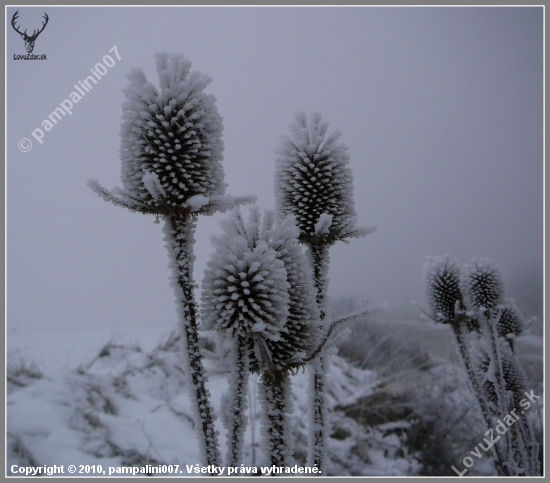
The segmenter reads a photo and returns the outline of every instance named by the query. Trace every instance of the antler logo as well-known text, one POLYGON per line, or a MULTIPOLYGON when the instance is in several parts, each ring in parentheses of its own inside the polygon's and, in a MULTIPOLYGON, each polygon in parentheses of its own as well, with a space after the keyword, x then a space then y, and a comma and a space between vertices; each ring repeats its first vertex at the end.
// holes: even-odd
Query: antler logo
POLYGON ((33 35, 27 35, 27 29, 25 32, 21 32, 16 25, 16 21, 18 17, 18 11, 16 11, 12 18, 11 24, 15 31, 20 34, 23 39, 25 43, 25 47, 28 54, 32 53, 34 48, 35 42, 39 34, 43 31, 49 20, 48 15, 44 12, 44 17, 45 21, 43 23, 42 27, 38 30, 34 30, 33 35))

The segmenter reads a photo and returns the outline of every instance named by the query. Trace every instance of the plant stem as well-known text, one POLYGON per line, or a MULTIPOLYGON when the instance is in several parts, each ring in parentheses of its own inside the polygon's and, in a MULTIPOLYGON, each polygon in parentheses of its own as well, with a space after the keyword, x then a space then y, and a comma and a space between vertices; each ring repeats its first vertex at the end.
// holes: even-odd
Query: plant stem
POLYGON ((246 394, 248 387, 249 366, 248 347, 248 342, 246 337, 238 336, 235 341, 234 352, 232 363, 233 368, 229 383, 229 396, 227 400, 230 406, 226 407, 227 427, 227 465, 232 467, 240 465, 243 460, 243 454, 244 434, 246 430, 247 422, 246 412, 247 408, 246 394))
MULTIPOLYGON (((463 331, 464 324, 463 321, 459 321, 452 324, 453 329, 459 350, 459 354, 462 364, 466 371, 471 385, 479 403, 484 419, 488 429, 494 427, 493 421, 486 403, 485 398, 472 367, 467 348, 465 343, 463 331)), ((498 444, 493 445, 496 457, 495 466, 500 476, 509 476, 508 468, 504 464, 505 461, 498 444)))
MULTIPOLYGON (((312 404, 313 422, 309 445, 309 466, 316 466, 318 470, 317 475, 325 475, 326 443, 326 417, 327 411, 325 397, 326 375, 326 362, 324 357, 321 353, 312 364, 312 382, 310 386, 312 404)), ((328 282, 327 278, 329 265, 329 250, 327 245, 310 244, 308 252, 313 270, 316 293, 316 301, 319 309, 321 324, 325 325, 326 313, 326 294, 328 282)))
POLYGON ((191 391, 191 398, 192 406, 197 417, 195 427, 198 437, 202 456, 205 465, 211 465, 220 466, 220 458, 217 434, 214 425, 215 418, 209 400, 210 395, 206 385, 207 377, 204 370, 198 342, 198 333, 196 309, 196 304, 194 298, 193 264, 194 258, 193 252, 194 234, 198 217, 188 214, 178 215, 172 215, 167 218, 164 230, 166 244, 171 262, 170 267, 172 271, 172 283, 176 296, 182 336, 182 349, 184 368, 191 391))
POLYGON ((266 432, 268 437, 268 446, 267 451, 271 458, 271 464, 277 467, 283 467, 288 466, 288 456, 292 454, 293 450, 293 446, 289 429, 287 426, 287 416, 291 410, 291 404, 288 392, 291 384, 289 374, 284 371, 267 371, 262 373, 261 380, 260 389, 264 403, 262 405, 264 413, 264 417, 267 418, 268 425, 263 428, 266 432))
POLYGON ((326 442, 326 422, 327 411, 325 397, 325 390, 326 378, 324 365, 326 362, 324 357, 318 357, 313 364, 313 369, 311 385, 313 401, 313 422, 309 445, 310 445, 310 452, 308 465, 312 467, 315 466, 318 470, 317 475, 325 476, 326 442))

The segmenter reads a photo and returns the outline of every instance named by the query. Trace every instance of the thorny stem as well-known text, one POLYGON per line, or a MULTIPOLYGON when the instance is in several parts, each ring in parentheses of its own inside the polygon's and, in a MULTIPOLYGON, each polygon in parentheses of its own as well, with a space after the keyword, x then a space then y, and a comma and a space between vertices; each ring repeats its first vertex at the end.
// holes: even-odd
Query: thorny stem
POLYGON ((313 381, 313 441, 310 442, 311 460, 310 466, 315 466, 319 469, 317 475, 325 475, 326 441, 325 427, 326 423, 326 414, 325 387, 326 379, 324 371, 326 362, 323 357, 319 357, 315 362, 314 366, 313 381))
POLYGON ((539 476, 540 472, 540 468, 537 451, 538 449, 538 444, 533 441, 535 441, 531 425, 526 416, 524 416, 518 423, 519 426, 516 429, 518 433, 518 438, 521 438, 526 448, 526 455, 523 456, 525 462, 524 465, 527 470, 526 476, 539 476))
MULTIPOLYGON (((482 330, 489 341, 491 349, 493 362, 495 366, 494 377, 495 391, 497 399, 497 410, 499 415, 506 415, 510 409, 513 409, 513 402, 510 401, 512 408, 508 407, 507 399, 506 384, 504 378, 502 359, 500 349, 498 345, 498 336, 496 328, 496 322, 492 316, 491 312, 488 311, 483 314, 484 319, 482 327, 482 330)), ((514 447, 517 443, 517 434, 515 430, 505 434, 504 441, 507 445, 507 456, 505 464, 510 475, 520 475, 519 469, 521 465, 521 459, 514 447), (510 465, 510 459, 516 464, 510 465), (518 465, 518 458, 520 465, 518 465)))
POLYGON ((246 413, 247 405, 245 396, 248 386, 248 376, 249 372, 248 365, 248 344, 246 337, 238 336, 235 341, 234 368, 234 374, 230 382, 232 387, 230 387, 230 406, 229 413, 231 416, 231 420, 227 421, 228 429, 227 439, 228 443, 227 462, 227 466, 233 467, 241 464, 243 459, 243 450, 244 434, 246 430, 246 413))
MULTIPOLYGON (((489 311, 484 314, 484 324, 483 329, 490 342, 493 360, 496 366, 495 375, 496 380, 495 385, 498 409, 501 415, 508 414, 513 407, 513 397, 507 390, 506 383, 504 375, 502 355, 498 342, 499 338, 496 326, 496 318, 489 311)), ((514 427, 510 432, 506 434, 505 440, 508 444, 508 457, 507 468, 511 474, 520 476, 528 474, 532 471, 538 471, 538 463, 532 464, 531 451, 531 447, 533 439, 527 440, 523 425, 523 421, 514 427), (521 450, 521 446, 525 446, 529 446, 527 454, 521 450), (510 462, 510 459, 514 462, 513 466, 510 462)), ((528 420, 524 423, 529 426, 528 420)))
POLYGON ((495 321, 491 316, 490 311, 484 314, 485 319, 482 330, 485 330, 485 334, 490 342, 493 360, 496 365, 495 375, 496 379, 496 390, 498 410, 500 414, 506 414, 509 408, 506 407, 505 394, 505 390, 506 386, 504 381, 502 360, 499 347, 498 346, 498 335, 496 331, 496 325, 495 321))
MULTIPOLYGON (((466 346, 464 338, 463 329, 464 325, 462 320, 455 320, 452 324, 453 329, 459 350, 460 357, 468 375, 470 382, 478 400, 487 428, 493 428, 493 424, 487 405, 475 374, 473 370, 469 355, 466 346)), ((509 476, 509 471, 504 465, 505 461, 498 444, 493 445, 496 455, 495 466, 500 476, 509 476)))
POLYGON ((167 217, 165 231, 168 251, 173 260, 172 268, 173 272, 173 280, 176 284, 175 289, 178 295, 181 328, 184 368, 190 380, 192 390, 191 397, 199 416, 199 420, 195 426, 200 440, 205 449, 206 465, 220 466, 220 459, 217 435, 214 425, 214 413, 209 401, 209 392, 206 386, 207 377, 202 364, 202 358, 198 342, 198 333, 196 307, 193 291, 194 286, 193 277, 193 244, 197 218, 187 214, 179 217, 175 215, 167 217))
MULTIPOLYGON (((309 443, 310 466, 315 466, 319 469, 317 475, 325 475, 326 443, 326 436, 325 432, 326 428, 326 414, 325 387, 326 381, 324 356, 320 355, 312 366, 313 372, 313 382, 312 386, 313 394, 313 424, 312 439, 309 443)), ((321 323, 324 324, 326 317, 326 303, 325 299, 329 261, 328 256, 329 248, 325 245, 311 244, 308 251, 310 258, 314 274, 314 282, 316 290, 316 300, 319 310, 321 323)))
POLYGON ((279 467, 288 465, 287 457, 291 452, 290 444, 288 431, 286 425, 286 414, 289 412, 287 394, 287 388, 290 384, 290 379, 287 371, 267 371, 262 373, 260 389, 263 393, 264 399, 266 404, 264 410, 266 414, 269 425, 267 431, 269 438, 269 451, 271 459, 271 464, 279 467))
POLYGON ((319 309, 321 322, 324 322, 326 315, 326 305, 325 296, 327 288, 327 279, 329 264, 329 250, 328 246, 319 244, 311 244, 308 251, 313 269, 314 283, 316 290, 316 302, 319 309))

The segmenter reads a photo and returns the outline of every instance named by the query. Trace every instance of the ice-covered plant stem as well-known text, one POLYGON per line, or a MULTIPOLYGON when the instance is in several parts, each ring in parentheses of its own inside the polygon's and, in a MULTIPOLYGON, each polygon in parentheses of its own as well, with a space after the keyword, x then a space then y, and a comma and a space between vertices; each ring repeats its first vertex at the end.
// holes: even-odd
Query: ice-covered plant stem
POLYGON ((244 435, 248 424, 246 412, 248 406, 247 399, 248 382, 249 372, 248 341, 245 336, 237 336, 234 341, 234 346, 231 352, 231 370, 229 382, 229 394, 223 400, 225 415, 224 421, 227 432, 227 448, 226 466, 234 467, 240 465, 243 460, 243 453, 244 435))
MULTIPOLYGON (((326 474, 325 460, 327 439, 326 429, 327 419, 327 404, 325 396, 327 358, 321 353, 311 362, 310 381, 309 387, 311 402, 311 424, 309 438, 309 464, 318 468, 320 474, 326 474)), ((326 299, 328 281, 329 257, 329 245, 324 243, 316 244, 309 243, 307 253, 314 273, 314 285, 316 289, 316 301, 319 311, 322 326, 326 327, 325 321, 327 312, 326 299)))
POLYGON ((89 187, 104 200, 138 213, 154 215, 165 222, 164 232, 172 273, 172 281, 180 320, 183 360, 196 421, 195 428, 197 432, 202 464, 220 466, 217 433, 214 426, 214 413, 209 401, 206 376, 202 363, 198 340, 198 325, 196 305, 194 300, 193 255, 194 233, 198 216, 226 210, 240 204, 254 201, 253 197, 235 198, 225 195, 224 173, 221 163, 223 157, 222 120, 217 110, 214 96, 203 92, 210 82, 210 77, 191 70, 191 62, 182 55, 159 53, 156 57, 156 69, 159 77, 160 89, 149 82, 141 68, 135 68, 127 75, 130 83, 123 91, 127 99, 123 106, 120 155, 122 163, 121 174, 123 188, 106 189, 93 179, 88 182, 89 187))
MULTIPOLYGON (((346 146, 338 141, 340 133, 336 132, 326 137, 328 123, 324 122, 319 114, 312 114, 309 119, 303 112, 295 115, 296 123, 290 126, 290 136, 285 136, 277 153, 275 180, 275 189, 277 209, 281 216, 294 215, 300 231, 299 241, 307 246, 307 253, 313 270, 317 304, 325 336, 331 322, 326 309, 326 300, 328 284, 329 248, 338 241, 364 236, 375 228, 357 228, 353 194, 353 178, 346 146)), ((327 363, 325 350, 321 350, 311 362, 311 376, 310 393, 312 423, 309 441, 308 465, 317 467, 320 475, 326 475, 326 409, 325 392, 327 363)))
POLYGON ((279 467, 284 467, 289 465, 289 457, 292 456, 294 447, 291 437, 291 429, 289 425, 289 416, 292 411, 290 392, 290 377, 288 372, 279 370, 262 372, 259 388, 260 399, 262 407, 263 417, 265 424, 261 427, 264 434, 264 449, 270 457, 270 464, 279 467))
POLYGON ((171 260, 170 267, 172 271, 172 284, 178 303, 178 308, 181 327, 183 364, 184 372, 188 375, 193 409, 197 420, 195 426, 199 433, 199 442, 207 465, 220 465, 217 435, 214 425, 214 416, 210 401, 210 397, 206 384, 207 378, 202 362, 198 339, 197 311, 193 291, 194 286, 193 277, 193 256, 194 233, 197 221, 196 217, 184 217, 180 219, 174 216, 167 219, 164 229, 166 246, 171 260))

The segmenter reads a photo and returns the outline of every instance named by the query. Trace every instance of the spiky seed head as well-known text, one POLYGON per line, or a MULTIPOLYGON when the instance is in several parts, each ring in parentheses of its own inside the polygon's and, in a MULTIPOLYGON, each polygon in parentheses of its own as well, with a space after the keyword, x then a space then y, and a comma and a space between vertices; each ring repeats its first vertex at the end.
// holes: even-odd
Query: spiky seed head
POLYGON ((355 229, 356 217, 353 195, 353 177, 349 164, 349 157, 346 146, 338 140, 340 136, 339 131, 327 136, 328 122, 322 121, 321 114, 312 114, 308 120, 304 112, 296 116, 296 123, 290 126, 290 136, 284 136, 277 152, 275 182, 275 190, 277 209, 283 217, 291 214, 295 216, 302 238, 315 237, 333 241, 344 237, 355 229))
MULTIPOLYGON (((278 258, 283 262, 287 273, 287 281, 289 285, 289 298, 288 315, 285 326, 285 330, 281 332, 281 338, 277 341, 266 339, 266 347, 269 352, 272 366, 278 370, 283 370, 301 365, 303 360, 320 344, 321 329, 313 282, 312 271, 302 250, 298 244, 299 231, 291 214, 282 220, 276 220, 273 212, 268 211, 264 217, 261 236, 276 253, 278 258)), ((255 357, 257 351, 253 351, 250 366, 253 371, 265 370, 267 366, 255 357)))
POLYGON ((160 90, 148 81, 141 68, 134 68, 128 75, 130 83, 123 91, 127 100, 123 105, 120 154, 122 162, 121 176, 124 188, 133 198, 161 212, 183 206, 190 198, 201 196, 223 195, 225 190, 224 175, 221 163, 223 158, 222 119, 217 110, 214 96, 203 92, 212 79, 196 71, 190 72, 191 62, 181 54, 158 53, 156 57, 156 67, 160 82, 160 90))
POLYGON ((504 288, 502 278, 498 267, 493 260, 486 258, 472 259, 471 262, 463 265, 461 273, 461 290, 464 295, 466 305, 472 309, 494 309, 501 301, 504 294, 504 288))
POLYGON ((451 259, 449 255, 442 256, 433 256, 427 257, 423 267, 423 281, 426 288, 428 301, 432 315, 435 319, 445 323, 450 323, 455 320, 456 312, 456 307, 462 305, 462 296, 460 288, 460 267, 458 261, 451 259))
MULTIPOLYGON (((250 367, 251 371, 286 370, 299 366, 318 344, 321 331, 310 267, 297 241, 299 231, 295 224, 293 217, 289 216, 283 220, 276 219, 274 211, 266 211, 262 221, 258 207, 252 207, 249 212, 249 218, 246 222, 238 209, 233 211, 228 218, 222 221, 223 235, 212 238, 217 250, 208 266, 203 284, 203 317, 206 328, 225 329, 227 325, 222 322, 221 312, 238 313, 244 303, 233 302, 233 293, 238 293, 238 300, 245 300, 247 294, 239 288, 235 289, 228 287, 234 284, 235 274, 240 268, 229 270, 235 264, 234 259, 242 259, 241 253, 255 253, 260 250, 276 260, 284 269, 286 285, 280 284, 279 288, 284 290, 283 296, 287 297, 286 316, 280 318, 276 329, 265 331, 252 330, 249 322, 242 335, 249 335, 250 367)), ((236 332, 229 330, 231 335, 236 332)))
POLYGON ((508 340, 520 335, 525 329, 525 320, 523 315, 519 309, 513 301, 508 300, 501 309, 496 326, 498 335, 508 340))
POLYGON ((286 270, 282 261, 278 259, 276 252, 265 241, 258 238, 259 219, 255 218, 245 223, 239 210, 235 208, 222 225, 223 234, 211 238, 216 249, 207 265, 203 282, 202 301, 202 314, 204 327, 209 330, 213 329, 227 332, 230 337, 241 336, 260 335, 267 339, 278 339, 287 319, 289 296, 286 270))

